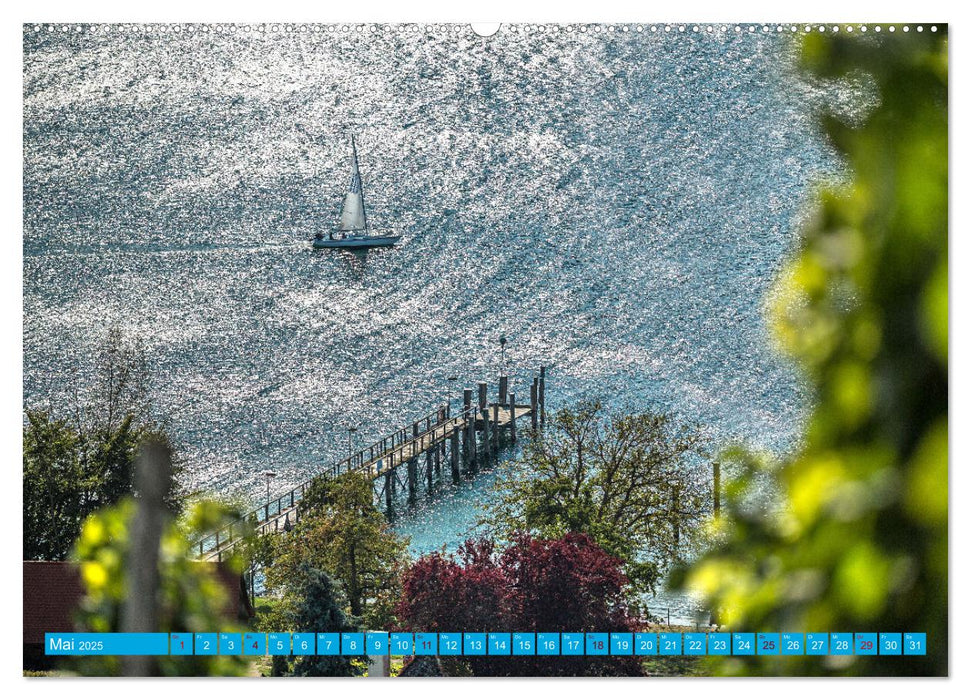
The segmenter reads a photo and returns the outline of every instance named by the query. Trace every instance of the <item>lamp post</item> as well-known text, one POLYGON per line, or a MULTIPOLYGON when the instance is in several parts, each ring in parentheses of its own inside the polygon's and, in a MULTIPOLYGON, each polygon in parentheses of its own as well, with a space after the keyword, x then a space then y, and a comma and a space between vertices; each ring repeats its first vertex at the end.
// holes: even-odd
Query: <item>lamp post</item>
POLYGON ((349 469, 350 467, 350 459, 353 454, 353 435, 357 432, 357 428, 349 426, 347 430, 348 430, 348 451, 349 469))
POLYGON ((266 489, 265 512, 265 516, 264 520, 268 522, 269 516, 270 485, 270 480, 278 475, 274 471, 264 471, 263 474, 266 480, 266 489))

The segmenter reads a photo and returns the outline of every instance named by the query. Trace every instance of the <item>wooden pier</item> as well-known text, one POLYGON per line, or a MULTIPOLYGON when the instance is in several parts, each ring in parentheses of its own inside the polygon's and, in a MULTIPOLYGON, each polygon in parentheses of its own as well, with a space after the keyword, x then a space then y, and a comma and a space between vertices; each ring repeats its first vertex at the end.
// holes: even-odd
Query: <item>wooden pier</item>
MULTIPOLYGON (((509 391, 509 376, 500 376, 496 400, 490 402, 487 382, 480 382, 475 389, 464 389, 461 410, 453 415, 448 403, 315 474, 313 478, 326 477, 332 478, 347 472, 365 473, 374 483, 375 498, 391 512, 399 495, 407 494, 408 502, 414 503, 421 488, 431 492, 442 479, 443 470, 454 484, 476 470, 481 463, 498 455, 500 447, 517 442, 517 422, 528 419, 531 428, 537 431, 545 422, 545 398, 546 368, 541 366, 539 375, 533 377, 528 391, 529 403, 519 403, 514 392, 509 391)), ((300 518, 300 501, 310 484, 312 478, 251 511, 238 520, 208 534, 192 545, 198 559, 220 561, 238 544, 245 533, 255 531, 261 534, 289 531, 300 518)))

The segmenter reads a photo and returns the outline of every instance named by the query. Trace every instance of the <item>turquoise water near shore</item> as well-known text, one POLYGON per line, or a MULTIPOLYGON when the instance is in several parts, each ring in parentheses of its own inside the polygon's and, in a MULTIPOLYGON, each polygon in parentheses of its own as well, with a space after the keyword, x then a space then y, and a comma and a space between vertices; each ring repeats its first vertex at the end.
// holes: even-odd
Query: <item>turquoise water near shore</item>
MULTIPOLYGON (((811 199, 813 182, 839 174, 839 164, 812 122, 813 109, 835 103, 849 115, 864 102, 858 86, 806 84, 793 69, 791 38, 770 34, 672 34, 629 31, 502 31, 487 41, 467 31, 260 31, 38 32, 27 26, 24 40, 24 404, 61 406, 90 375, 92 352, 111 325, 143 338, 151 356, 157 412, 168 420, 193 489, 260 497, 265 469, 277 471, 272 490, 281 492, 345 453, 349 424, 365 442, 426 413, 447 394, 449 375, 466 385, 499 375, 498 336, 505 334, 513 385, 522 392, 540 364, 550 365, 549 404, 554 407, 599 395, 616 407, 658 407, 702 424, 713 446, 733 438, 782 452, 796 445, 809 398, 793 368, 770 348, 763 318, 765 297, 796 240, 795 227, 811 199), (399 248, 359 254, 309 250, 309 236, 334 228, 348 175, 348 135, 356 133, 370 220, 376 231, 402 234, 399 248)), ((487 475, 429 500, 396 523, 416 552, 455 547, 474 524, 490 479, 487 475)))

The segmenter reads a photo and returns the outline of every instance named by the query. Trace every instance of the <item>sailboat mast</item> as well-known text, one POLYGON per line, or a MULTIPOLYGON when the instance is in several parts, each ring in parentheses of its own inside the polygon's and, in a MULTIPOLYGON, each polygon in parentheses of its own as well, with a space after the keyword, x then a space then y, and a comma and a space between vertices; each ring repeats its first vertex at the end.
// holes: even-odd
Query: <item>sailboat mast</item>
MULTIPOLYGON (((363 191, 363 182, 361 182, 360 188, 361 206, 364 222, 366 235, 369 235, 369 230, 363 191)), ((357 154, 355 138, 352 133, 352 148, 355 172, 357 172, 360 180, 360 171, 357 154)))

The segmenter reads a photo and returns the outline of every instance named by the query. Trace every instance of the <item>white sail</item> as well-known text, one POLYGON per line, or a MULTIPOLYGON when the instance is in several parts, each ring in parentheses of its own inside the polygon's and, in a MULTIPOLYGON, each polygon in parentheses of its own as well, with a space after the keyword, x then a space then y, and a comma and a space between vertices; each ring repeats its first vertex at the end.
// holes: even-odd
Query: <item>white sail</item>
POLYGON ((364 206, 362 187, 357 158, 356 147, 352 136, 352 146, 353 154, 351 180, 343 204, 340 222, 339 231, 354 231, 367 230, 367 224, 364 206))

